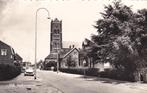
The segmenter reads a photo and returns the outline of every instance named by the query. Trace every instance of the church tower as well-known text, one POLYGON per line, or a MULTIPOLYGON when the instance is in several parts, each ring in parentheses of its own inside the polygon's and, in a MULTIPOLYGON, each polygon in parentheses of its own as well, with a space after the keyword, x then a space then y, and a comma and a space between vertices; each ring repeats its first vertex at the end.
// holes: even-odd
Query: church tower
POLYGON ((51 31, 50 36, 51 34, 50 39, 50 53, 57 53, 58 50, 62 49, 62 21, 59 21, 57 18, 51 21, 51 31))

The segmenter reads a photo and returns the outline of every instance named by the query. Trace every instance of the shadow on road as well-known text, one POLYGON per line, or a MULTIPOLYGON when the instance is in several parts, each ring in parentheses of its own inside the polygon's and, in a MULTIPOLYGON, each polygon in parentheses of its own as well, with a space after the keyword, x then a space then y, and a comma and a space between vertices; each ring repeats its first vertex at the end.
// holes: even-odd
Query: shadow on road
POLYGON ((81 76, 77 78, 82 78, 86 80, 87 81, 98 81, 102 83, 106 83, 115 84, 128 83, 132 83, 128 81, 115 80, 106 78, 95 77, 93 76, 81 76))

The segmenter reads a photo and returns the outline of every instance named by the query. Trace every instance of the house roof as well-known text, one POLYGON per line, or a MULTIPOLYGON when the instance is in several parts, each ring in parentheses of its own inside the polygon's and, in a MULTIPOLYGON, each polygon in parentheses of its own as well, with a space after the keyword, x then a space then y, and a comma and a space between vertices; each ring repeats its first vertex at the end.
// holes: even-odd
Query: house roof
POLYGON ((22 60, 23 59, 20 55, 16 53, 15 56, 17 60, 22 60))
MULTIPOLYGON (((75 50, 76 49, 79 53, 79 50, 77 48, 62 48, 59 53, 60 57, 59 55, 60 58, 64 58, 70 54, 71 52, 75 50)), ((45 59, 57 59, 57 53, 52 53, 48 55, 45 59)))
POLYGON ((91 46, 99 48, 108 46, 110 44, 107 44, 99 45, 93 41, 86 38, 85 39, 82 45, 83 48, 88 47, 93 47, 91 46))
MULTIPOLYGON (((59 53, 60 54, 60 58, 62 58, 72 49, 68 48, 62 48, 59 53)), ((57 53, 51 53, 44 59, 57 59, 57 53)))
POLYGON ((64 48, 60 50, 60 58, 62 58, 72 49, 70 48, 64 48))
POLYGON ((15 55, 15 52, 13 48, 9 45, 0 40, 0 46, 1 44, 6 46, 10 48, 13 55, 14 53, 15 55))
POLYGON ((7 44, 0 40, 0 44, 3 44, 9 47, 11 47, 11 46, 7 44))
POLYGON ((64 58, 69 55, 69 54, 75 50, 79 51, 78 52, 80 51, 76 48, 73 48, 62 57, 64 58))

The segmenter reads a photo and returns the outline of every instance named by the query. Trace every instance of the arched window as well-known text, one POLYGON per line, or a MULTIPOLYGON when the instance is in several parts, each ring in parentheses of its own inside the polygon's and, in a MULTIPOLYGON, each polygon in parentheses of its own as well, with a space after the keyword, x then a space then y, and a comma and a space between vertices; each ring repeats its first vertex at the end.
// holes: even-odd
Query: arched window
POLYGON ((54 31, 55 35, 57 32, 57 30, 55 28, 54 31))
POLYGON ((59 34, 59 29, 57 29, 57 34, 59 34))

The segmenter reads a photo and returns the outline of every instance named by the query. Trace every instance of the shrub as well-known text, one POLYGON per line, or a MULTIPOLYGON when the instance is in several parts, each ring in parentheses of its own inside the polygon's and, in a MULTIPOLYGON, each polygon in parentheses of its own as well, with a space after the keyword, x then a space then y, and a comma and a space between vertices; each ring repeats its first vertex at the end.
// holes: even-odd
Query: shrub
POLYGON ((119 80, 129 81, 133 81, 133 74, 126 71, 117 70, 113 69, 114 70, 109 69, 108 71, 108 69, 102 72, 99 72, 99 76, 105 78, 109 78, 119 80))

